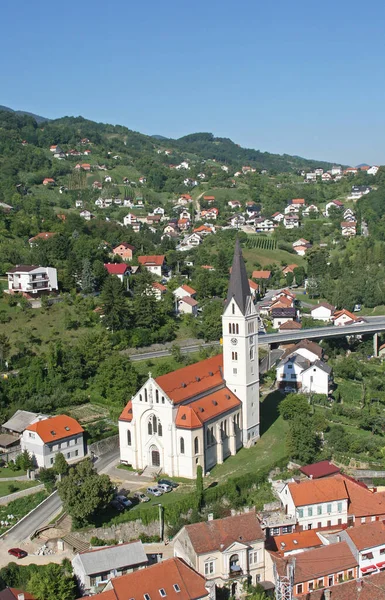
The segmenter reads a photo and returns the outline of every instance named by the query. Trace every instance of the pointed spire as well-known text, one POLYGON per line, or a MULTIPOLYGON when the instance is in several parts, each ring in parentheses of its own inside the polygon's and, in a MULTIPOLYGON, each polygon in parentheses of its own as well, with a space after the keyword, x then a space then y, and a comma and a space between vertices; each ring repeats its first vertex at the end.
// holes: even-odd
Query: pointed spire
POLYGON ((242 313, 245 314, 246 309, 247 299, 250 295, 250 288, 248 278, 240 244, 238 237, 236 241, 230 278, 226 303, 225 306, 226 309, 232 299, 234 299, 242 313))

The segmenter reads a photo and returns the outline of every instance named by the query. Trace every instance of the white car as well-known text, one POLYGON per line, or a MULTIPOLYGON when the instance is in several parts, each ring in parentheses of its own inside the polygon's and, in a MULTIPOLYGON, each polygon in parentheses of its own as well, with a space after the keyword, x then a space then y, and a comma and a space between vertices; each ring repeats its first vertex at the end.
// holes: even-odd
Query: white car
POLYGON ((172 487, 171 486, 164 483, 159 483, 157 487, 158 487, 158 489, 165 493, 171 492, 172 491, 172 487))
POLYGON ((150 487, 148 488, 147 489, 147 493, 154 496, 158 497, 162 495, 163 493, 163 491, 157 487, 150 487))
POLYGON ((122 495, 117 495, 116 498, 117 501, 125 507, 127 508, 132 506, 132 503, 126 496, 122 495))

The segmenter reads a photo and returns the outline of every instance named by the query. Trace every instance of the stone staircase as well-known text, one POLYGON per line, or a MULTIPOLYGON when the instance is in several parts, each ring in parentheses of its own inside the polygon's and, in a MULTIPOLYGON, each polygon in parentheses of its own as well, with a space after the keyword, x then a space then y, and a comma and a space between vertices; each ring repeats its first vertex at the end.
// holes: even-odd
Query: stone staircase
POLYGON ((141 477, 146 478, 150 479, 148 480, 153 480, 157 478, 161 471, 161 468, 148 465, 145 468, 141 474, 141 477))

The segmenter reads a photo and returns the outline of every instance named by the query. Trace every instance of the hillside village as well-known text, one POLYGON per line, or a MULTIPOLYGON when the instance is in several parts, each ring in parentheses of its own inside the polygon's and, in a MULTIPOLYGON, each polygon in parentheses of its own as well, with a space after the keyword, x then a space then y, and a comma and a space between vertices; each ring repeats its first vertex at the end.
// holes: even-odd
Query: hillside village
POLYGON ((101 600, 153 598, 270 598, 280 590, 291 598, 318 600, 375 599, 385 597, 385 502, 383 460, 385 417, 383 317, 385 313, 384 168, 376 165, 349 167, 244 149, 226 139, 198 133, 177 140, 153 138, 119 127, 68 117, 38 124, 33 118, 0 111, 0 261, 2 292, 0 303, 0 419, 0 538, 0 600, 46 600, 30 592, 34 561, 39 576, 65 581, 69 600, 91 595, 101 600))

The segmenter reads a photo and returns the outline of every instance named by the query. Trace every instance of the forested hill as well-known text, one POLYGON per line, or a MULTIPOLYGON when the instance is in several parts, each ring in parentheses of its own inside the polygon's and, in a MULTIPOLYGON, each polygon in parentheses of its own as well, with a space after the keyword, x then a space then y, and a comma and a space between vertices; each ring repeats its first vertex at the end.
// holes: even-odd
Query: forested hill
POLYGON ((3 105, 0 105, 0 111, 5 111, 14 113, 21 116, 25 115, 30 116, 35 119, 38 124, 44 122, 49 121, 49 119, 45 117, 26 111, 16 110, 10 108, 3 105))
POLYGON ((284 172, 306 168, 320 167, 326 169, 331 168, 331 163, 298 157, 285 154, 282 155, 274 154, 253 149, 243 148, 228 138, 220 138, 214 137, 212 133, 197 133, 183 136, 177 140, 171 140, 169 141, 182 151, 189 152, 193 152, 201 156, 205 159, 213 159, 230 164, 238 164, 247 165, 261 169, 273 170, 279 172, 284 172))
MULTIPOLYGON (((236 170, 245 165, 253 167, 259 170, 265 169, 269 171, 280 172, 287 172, 313 168, 317 166, 330 169, 331 163, 314 160, 309 160, 296 156, 272 154, 258 150, 243 148, 228 138, 216 138, 212 133, 194 133, 175 140, 166 138, 160 135, 148 136, 131 130, 124 126, 99 123, 94 122, 81 117, 65 117, 50 121, 42 117, 0 106, 0 111, 4 110, 15 116, 31 116, 31 122, 21 121, 13 123, 28 142, 43 147, 47 143, 71 144, 75 145, 79 140, 79 136, 92 139, 93 143, 105 146, 113 144, 116 151, 140 153, 140 158, 154 160, 154 149, 168 149, 173 150, 173 157, 162 156, 157 160, 165 164, 175 164, 177 159, 182 160, 186 158, 197 161, 212 160, 223 163, 236 170), (44 130, 36 126, 44 124, 44 130)), ((1 119, 1 128, 5 119, 1 119)))

